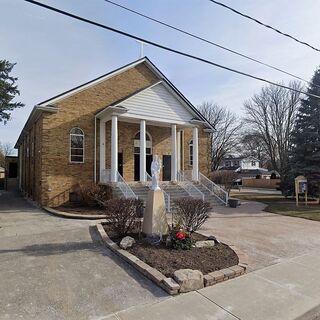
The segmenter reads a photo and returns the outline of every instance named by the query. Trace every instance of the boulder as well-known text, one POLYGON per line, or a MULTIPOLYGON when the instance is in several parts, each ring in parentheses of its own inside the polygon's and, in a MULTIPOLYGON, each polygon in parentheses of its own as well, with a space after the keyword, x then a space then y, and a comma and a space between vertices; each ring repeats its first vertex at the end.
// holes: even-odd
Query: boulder
POLYGON ((202 241, 198 241, 195 243, 195 247, 197 248, 208 247, 213 247, 215 245, 215 241, 213 240, 206 240, 202 241))
POLYGON ((214 244, 218 244, 221 242, 214 236, 212 235, 208 237, 207 240, 212 240, 216 243, 214 244))
POLYGON ((175 281, 180 285, 180 289, 179 292, 183 293, 200 289, 204 287, 204 281, 202 272, 198 270, 186 269, 182 269, 175 271, 173 276, 175 281))
POLYGON ((129 236, 127 236, 123 238, 120 243, 120 246, 122 249, 126 249, 132 247, 135 242, 135 239, 129 236))

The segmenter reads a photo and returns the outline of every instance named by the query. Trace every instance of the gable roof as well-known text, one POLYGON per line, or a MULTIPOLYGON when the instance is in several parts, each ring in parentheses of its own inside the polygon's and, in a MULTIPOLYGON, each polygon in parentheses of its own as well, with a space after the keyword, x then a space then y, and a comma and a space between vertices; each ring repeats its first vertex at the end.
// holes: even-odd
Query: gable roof
POLYGON ((158 79, 163 81, 175 92, 177 96, 184 101, 184 102, 202 122, 204 122, 210 130, 216 130, 210 123, 199 111, 172 83, 146 56, 124 66, 84 83, 59 94, 41 102, 34 107, 16 143, 15 148, 17 148, 23 136, 27 131, 34 120, 34 118, 38 117, 43 111, 52 112, 58 112, 57 108, 52 105, 56 102, 79 92, 117 75, 140 64, 145 63, 146 66, 157 75, 158 79))
MULTIPOLYGON (((147 67, 151 70, 157 75, 159 79, 164 81, 190 108, 197 116, 201 120, 206 123, 206 124, 210 129, 215 130, 213 126, 209 122, 199 111, 172 83, 155 65, 149 58, 145 56, 145 57, 139 59, 131 63, 98 77, 64 92, 57 95, 38 104, 40 106, 41 106, 53 103, 59 100, 83 90, 98 83, 106 80, 116 75, 134 67, 142 63, 145 63, 147 67)), ((120 100, 126 100, 129 97, 124 98, 120 100)), ((111 104, 115 106, 115 103, 111 104)), ((133 95, 137 93, 136 91, 133 95)))

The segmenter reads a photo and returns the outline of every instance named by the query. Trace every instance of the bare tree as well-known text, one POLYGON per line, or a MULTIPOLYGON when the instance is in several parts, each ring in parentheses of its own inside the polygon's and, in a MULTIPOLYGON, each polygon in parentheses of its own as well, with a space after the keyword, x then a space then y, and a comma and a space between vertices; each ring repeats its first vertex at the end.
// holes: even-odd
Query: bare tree
POLYGON ((256 132, 252 132, 248 130, 244 130, 243 132, 242 130, 241 136, 240 143, 237 149, 238 152, 241 156, 246 157, 252 156, 259 160, 260 162, 261 167, 269 167, 270 163, 269 157, 266 148, 266 146, 263 139, 260 134, 256 132))
POLYGON ((209 145, 208 152, 208 163, 210 163, 210 170, 213 171, 217 170, 223 158, 230 153, 234 151, 239 141, 239 133, 241 126, 239 119, 237 119, 236 115, 231 112, 224 107, 222 107, 212 102, 203 102, 198 108, 199 110, 215 129, 215 132, 211 133, 208 141, 209 145))
MULTIPOLYGON (((291 139, 297 112, 300 101, 300 93, 272 85, 263 87, 259 94, 255 94, 249 101, 245 102, 244 107, 246 115, 244 119, 253 133, 260 136, 265 146, 266 151, 271 161, 272 169, 276 170, 282 175, 286 173, 288 167, 289 155, 292 143, 291 139)), ((302 87, 299 82, 290 82, 289 86, 301 92, 302 87)))
POLYGON ((1 143, 0 141, 0 166, 2 166, 2 168, 5 164, 5 157, 12 154, 13 150, 13 148, 11 144, 9 143, 1 143))

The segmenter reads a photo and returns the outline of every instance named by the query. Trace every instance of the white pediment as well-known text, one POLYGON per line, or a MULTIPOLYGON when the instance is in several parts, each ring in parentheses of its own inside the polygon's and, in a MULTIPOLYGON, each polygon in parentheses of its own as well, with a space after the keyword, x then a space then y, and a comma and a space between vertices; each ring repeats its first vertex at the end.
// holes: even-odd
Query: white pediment
POLYGON ((189 122, 196 117, 193 111, 169 88, 162 82, 160 82, 141 91, 122 101, 116 106, 120 105, 128 110, 124 116, 127 117, 145 119, 151 119, 157 121, 181 123, 185 123, 189 122))

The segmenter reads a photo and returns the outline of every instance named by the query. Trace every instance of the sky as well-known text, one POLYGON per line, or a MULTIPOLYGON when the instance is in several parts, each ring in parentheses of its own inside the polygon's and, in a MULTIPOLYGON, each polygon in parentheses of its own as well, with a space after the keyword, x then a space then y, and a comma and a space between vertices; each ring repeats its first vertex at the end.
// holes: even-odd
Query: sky
MULTIPOLYGON (((12 119, 5 125, 0 121, 0 142, 15 143, 34 105, 51 97, 140 58, 140 46, 136 41, 46 10, 21 0, 0 0, 0 58, 17 63, 12 74, 19 78, 18 83, 20 94, 17 100, 24 103, 26 107, 12 111, 12 119)), ((320 64, 320 53, 297 43, 214 4, 208 0, 115 0, 113 1, 200 36, 288 71, 308 80, 312 77, 314 71, 320 64)), ((276 82, 288 83, 292 78, 283 74, 242 58, 159 25, 114 6, 103 0, 40 0, 38 1, 133 34, 170 47, 276 82)), ((212 101, 228 108, 241 117, 243 113, 243 103, 259 91, 264 84, 260 82, 196 61, 146 45, 143 51, 187 98, 196 106, 205 101, 212 101)), ((278 28, 317 47, 320 47, 319 35, 320 23, 318 16, 320 9, 320 1, 316 0, 221 0, 226 4, 278 28)))

